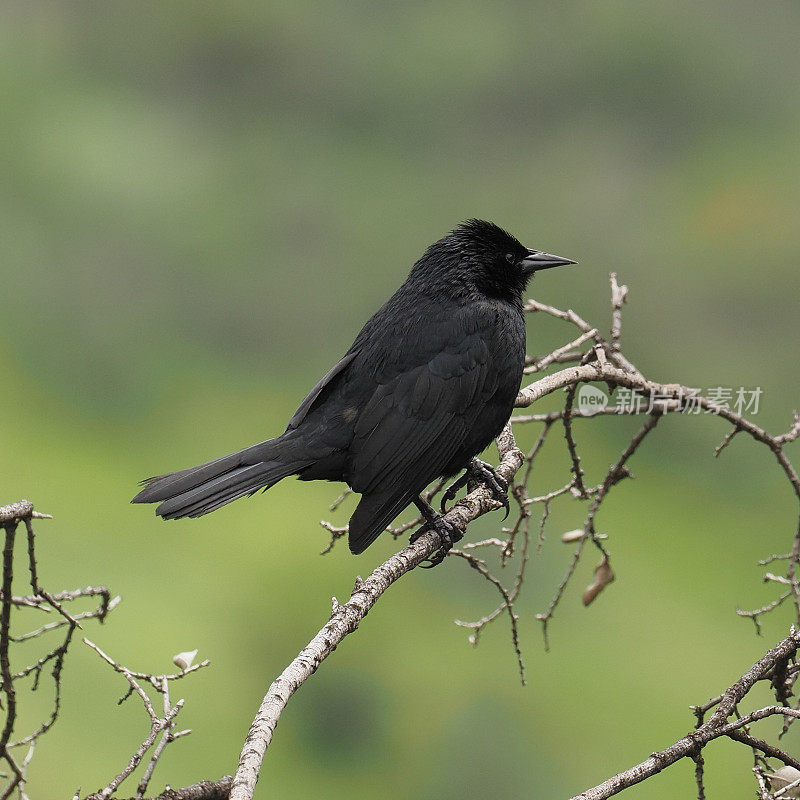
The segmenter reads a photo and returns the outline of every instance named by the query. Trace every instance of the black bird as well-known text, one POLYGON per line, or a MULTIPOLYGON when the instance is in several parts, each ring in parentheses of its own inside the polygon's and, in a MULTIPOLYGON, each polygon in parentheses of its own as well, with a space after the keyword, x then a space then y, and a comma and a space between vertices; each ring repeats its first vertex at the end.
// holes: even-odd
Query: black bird
POLYGON ((517 239, 492 223, 475 219, 467 221, 428 248, 399 289, 367 322, 346 354, 314 387, 297 410, 282 435, 202 465, 146 480, 134 503, 161 502, 155 512, 166 519, 201 516, 243 496, 271 486, 291 474, 303 480, 325 479, 345 482, 362 497, 349 523, 349 549, 355 554, 362 553, 400 512, 413 502, 422 512, 429 528, 438 531, 443 542, 438 561, 462 532, 446 524, 419 495, 434 479, 467 469, 467 475, 487 482, 507 508, 507 488, 489 466, 474 458, 499 434, 511 414, 523 373, 526 334, 522 295, 531 276, 539 270, 577 262, 524 247, 517 239))

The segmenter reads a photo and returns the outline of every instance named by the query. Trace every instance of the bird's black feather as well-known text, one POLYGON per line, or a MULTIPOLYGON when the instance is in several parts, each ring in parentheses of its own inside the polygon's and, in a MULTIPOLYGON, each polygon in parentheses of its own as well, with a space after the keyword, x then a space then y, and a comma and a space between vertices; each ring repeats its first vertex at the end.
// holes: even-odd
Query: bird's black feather
POLYGON ((344 481, 362 497, 350 521, 349 548, 358 554, 437 477, 455 474, 496 437, 511 414, 522 376, 526 343, 522 294, 532 271, 522 261, 533 252, 493 223, 470 219, 430 247, 413 267, 406 281, 363 327, 350 349, 310 392, 289 423, 283 435, 200 466, 151 479, 132 502, 159 502, 156 512, 165 518, 196 517, 295 473, 303 480, 323 479, 344 481))

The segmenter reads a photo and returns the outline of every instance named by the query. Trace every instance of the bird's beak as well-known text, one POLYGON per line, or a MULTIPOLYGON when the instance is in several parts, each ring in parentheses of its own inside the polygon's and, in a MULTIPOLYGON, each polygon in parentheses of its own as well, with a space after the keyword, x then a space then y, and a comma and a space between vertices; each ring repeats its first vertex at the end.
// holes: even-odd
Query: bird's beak
POLYGON ((541 270, 564 265, 576 264, 577 262, 560 256, 540 251, 530 250, 528 255, 520 262, 526 272, 532 273, 541 270))

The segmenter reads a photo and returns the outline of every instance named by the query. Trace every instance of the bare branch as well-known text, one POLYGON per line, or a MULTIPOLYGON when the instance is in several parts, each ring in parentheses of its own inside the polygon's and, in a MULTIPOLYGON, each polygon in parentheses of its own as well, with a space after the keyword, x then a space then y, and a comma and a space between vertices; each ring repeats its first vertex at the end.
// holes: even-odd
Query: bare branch
MULTIPOLYGON (((158 763, 166 747, 175 740, 188 734, 189 730, 173 732, 174 721, 184 704, 182 699, 172 705, 169 690, 169 682, 183 677, 210 663, 205 661, 193 666, 189 665, 179 673, 158 675, 133 671, 117 662, 94 643, 85 638, 84 643, 96 652, 100 658, 126 679, 130 688, 122 700, 134 693, 140 698, 150 721, 150 731, 121 771, 102 789, 89 796, 86 800, 106 800, 114 795, 117 789, 136 769, 143 761, 146 754, 158 740, 137 787, 135 800, 142 800, 158 763), (141 684, 139 680, 154 687, 162 696, 163 716, 159 716, 151 699, 141 684)), ((215 783, 206 782, 174 792, 167 789, 159 798, 202 798, 227 797, 231 779, 227 777, 215 783)), ((188 663, 197 651, 174 657, 178 663, 188 663)))
POLYGON ((578 454, 571 427, 573 404, 578 384, 570 385, 567 391, 565 406, 564 411, 561 418, 564 426, 564 433, 571 462, 571 467, 574 478, 574 487, 579 497, 584 498, 588 496, 587 490, 583 480, 583 471, 580 465, 580 458, 578 454))
MULTIPOLYGON (((586 541, 591 540, 602 555, 593 585, 584 592, 584 602, 591 602, 613 578, 608 551, 602 542, 607 536, 596 531, 594 518, 612 486, 631 475, 626 463, 664 414, 695 410, 713 413, 732 426, 717 454, 741 431, 771 449, 799 500, 800 482, 796 471, 781 449, 785 443, 800 437, 800 421, 797 416, 789 432, 775 437, 726 405, 714 402, 688 386, 655 382, 645 377, 621 351, 622 309, 628 290, 610 273, 612 316, 610 338, 606 339, 573 310, 562 310, 530 299, 524 310, 546 314, 576 326, 580 335, 548 354, 526 358, 526 374, 543 371, 554 364, 572 364, 566 368, 543 376, 520 390, 515 406, 521 409, 560 389, 566 389, 566 404, 560 411, 513 416, 511 422, 542 422, 544 427, 531 453, 524 460, 515 454, 515 464, 506 477, 512 480, 524 462, 526 467, 523 479, 511 487, 519 509, 515 523, 498 535, 465 545, 452 554, 463 559, 501 594, 501 604, 474 622, 456 621, 472 631, 470 641, 476 644, 484 627, 507 612, 511 622, 512 642, 522 672, 515 603, 524 579, 530 535, 530 508, 542 504, 537 552, 542 543, 551 502, 568 495, 589 503, 583 529, 577 539, 578 547, 548 609, 540 615, 547 644, 547 626, 581 558, 586 541), (572 429, 573 419, 586 419, 598 415, 648 415, 643 425, 598 484, 587 484, 572 429), (527 489, 534 461, 552 425, 562 420, 573 476, 567 485, 530 496, 527 489), (609 407, 585 412, 572 408, 579 384, 600 381, 611 387, 624 387, 643 402, 630 409, 609 407), (522 541, 513 586, 508 589, 483 559, 476 558, 470 550, 497 551, 502 569, 516 552, 515 542, 522 541), (592 349, 583 353, 580 346, 590 341, 592 349)), ((351 632, 390 584, 422 561, 436 548, 437 535, 428 532, 412 545, 393 556, 363 582, 358 582, 347 604, 335 603, 328 623, 270 687, 244 745, 231 796, 237 800, 250 800, 260 765, 282 711, 290 697, 345 636, 351 632)), ((792 596, 800 623, 800 587, 794 573, 800 558, 800 532, 798 528, 785 577, 773 576, 789 587, 785 596, 753 612, 738 612, 758 622, 758 616, 775 608, 792 596)), ((447 519, 463 530, 469 522, 495 505, 488 495, 463 518, 455 514, 470 507, 475 491, 449 513, 447 519)), ((762 717, 749 715, 713 735, 748 737, 748 744, 763 758, 766 750, 755 745, 761 742, 742 728, 762 717)), ((686 752, 670 751, 677 759, 689 754, 695 761, 698 793, 704 795, 702 747, 693 739, 686 744, 686 752)), ((503 470, 513 438, 508 425, 499 443, 503 470)), ((323 523, 332 536, 329 547, 348 530, 323 523)), ((724 697, 714 702, 717 714, 731 715, 724 697)), ((388 530, 396 536, 411 529, 416 520, 388 530)), ((694 733, 695 738, 707 729, 711 721, 694 733)), ((767 709, 758 713, 772 715, 779 712, 767 709)), ((786 711, 784 718, 793 719, 794 711, 786 711)), ((654 764, 665 764, 663 754, 654 764)))
POLYGON ((88 587, 84 589, 52 594, 43 588, 38 580, 33 519, 50 519, 50 516, 35 511, 31 502, 24 500, 0 508, 0 520, 5 534, 3 558, 0 622, 0 692, 5 698, 6 718, 0 738, 0 759, 7 763, 11 771, 10 781, 2 790, 0 797, 5 800, 16 790, 22 800, 26 797, 23 787, 27 769, 33 757, 40 737, 51 729, 58 718, 61 706, 62 670, 73 635, 81 619, 96 618, 102 622, 116 603, 106 587, 88 587), (51 666, 53 698, 48 716, 35 729, 23 736, 13 740, 14 729, 17 723, 19 706, 16 683, 29 675, 33 675, 32 691, 38 689, 45 666, 51 666), (28 666, 11 673, 10 650, 12 644, 44 635, 53 630, 62 627, 66 629, 60 642, 28 666), (14 596, 13 591, 13 566, 17 527, 22 522, 26 527, 29 581, 33 594, 25 596, 14 596), (16 611, 36 613, 56 613, 59 618, 40 628, 17 637, 11 635, 11 615, 16 611), (82 598, 99 598, 99 606, 93 610, 72 614, 63 605, 82 598), (25 748, 25 754, 20 762, 12 753, 13 748, 25 748))
POLYGON ((615 272, 610 272, 609 277, 611 286, 612 310, 611 346, 613 350, 620 351, 620 339, 622 323, 622 305, 626 302, 627 298, 628 287, 624 285, 619 285, 617 281, 617 276, 615 272))
POLYGON ((542 357, 526 359, 526 365, 524 369, 524 374, 530 374, 542 371, 553 363, 563 363, 571 361, 580 361, 583 355, 582 351, 575 351, 578 347, 589 339, 595 338, 597 334, 597 329, 590 329, 572 341, 542 357))
MULTIPOLYGON (((232 800, 248 800, 252 797, 261 764, 281 714, 291 696, 333 651, 349 633, 353 632, 375 603, 393 583, 431 556, 439 546, 439 535, 434 532, 426 532, 412 544, 392 556, 368 576, 352 593, 350 599, 335 610, 327 623, 271 685, 252 724, 241 753, 230 796, 232 800)), ((479 486, 453 507, 444 518, 450 523, 463 531, 469 522, 497 507, 497 502, 487 487, 479 486)), ((498 440, 498 449, 502 458, 496 472, 510 484, 523 462, 523 456, 516 444, 508 424, 498 440)))
MULTIPOLYGON (((711 741, 722 736, 742 739, 740 728, 753 722, 775 715, 798 716, 800 712, 781 706, 772 706, 760 709, 732 723, 727 723, 728 718, 756 681, 765 679, 776 663, 794 655, 800 646, 800 632, 794 632, 769 652, 724 693, 714 714, 708 721, 664 750, 654 753, 644 761, 575 796, 570 800, 604 800, 656 774, 685 757, 692 757, 711 741)), ((792 759, 788 755, 781 753, 781 760, 792 759)), ((752 740, 760 745, 760 740, 752 740)))

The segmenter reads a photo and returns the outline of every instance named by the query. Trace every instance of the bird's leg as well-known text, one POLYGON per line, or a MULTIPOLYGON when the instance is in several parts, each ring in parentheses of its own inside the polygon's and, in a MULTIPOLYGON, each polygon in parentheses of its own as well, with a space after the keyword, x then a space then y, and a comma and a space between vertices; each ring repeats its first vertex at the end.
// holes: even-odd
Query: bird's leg
POLYGON ((508 497, 508 484, 496 471, 491 465, 477 458, 473 458, 467 466, 464 473, 446 489, 441 498, 441 509, 443 513, 447 502, 454 499, 459 489, 470 483, 482 483, 491 491, 494 500, 500 503, 505 510, 505 520, 510 512, 510 505, 508 497))
POLYGON ((441 563, 455 542, 463 538, 464 532, 454 525, 448 522, 429 505, 421 496, 413 500, 425 520, 425 527, 410 536, 411 544, 427 531, 435 531, 439 535, 441 543, 439 548, 430 558, 428 568, 433 567, 441 563))

